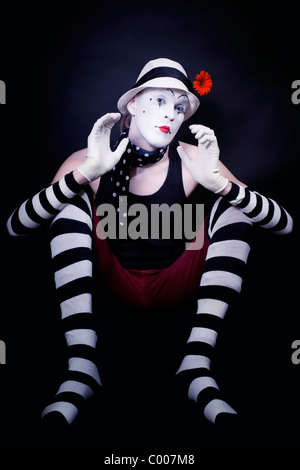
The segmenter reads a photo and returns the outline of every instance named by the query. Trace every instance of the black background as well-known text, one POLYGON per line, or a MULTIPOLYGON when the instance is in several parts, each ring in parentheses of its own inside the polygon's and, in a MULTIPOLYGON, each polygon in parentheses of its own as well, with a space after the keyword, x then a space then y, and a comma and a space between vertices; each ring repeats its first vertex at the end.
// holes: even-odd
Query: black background
MULTIPOLYGON (((7 365, 0 365, 1 450, 41 450, 45 443, 41 437, 39 423, 41 409, 56 390, 62 365, 63 337, 60 330, 58 308, 55 302, 46 229, 26 239, 11 239, 6 233, 5 223, 12 210, 25 199, 49 184, 60 165, 71 153, 86 146, 86 139, 95 120, 107 112, 115 112, 118 97, 132 86, 145 63, 152 58, 166 57, 181 62, 191 79, 202 70, 209 71, 213 81, 212 93, 202 98, 199 110, 187 123, 201 123, 214 129, 221 149, 221 160, 242 181, 282 204, 293 216, 295 223, 294 233, 285 237, 273 236, 257 231, 242 295, 228 315, 217 348, 216 368, 232 405, 239 410, 244 422, 243 444, 232 444, 233 448, 255 450, 296 450, 300 417, 299 388, 300 367, 291 362, 291 343, 300 337, 298 293, 298 223, 297 216, 299 168, 298 162, 299 146, 298 130, 300 107, 291 103, 292 82, 300 78, 297 44, 298 23, 296 1, 265 6, 251 2, 166 2, 130 2, 103 4, 99 2, 23 4, 19 6, 2 6, 3 20, 7 27, 1 30, 0 79, 6 82, 7 104, 0 108, 0 143, 2 178, 1 230, 3 275, 0 339, 6 342, 7 365)), ((113 400, 104 396, 104 405, 98 403, 89 410, 89 418, 77 425, 73 442, 77 450, 89 449, 104 452, 111 450, 124 455, 134 455, 142 450, 178 449, 196 452, 221 448, 220 440, 189 405, 174 404, 165 406, 165 393, 154 407, 146 392, 133 392, 134 388, 122 382, 113 400), (127 400, 136 394, 144 397, 133 399, 130 408, 127 400)), ((188 130, 184 125, 178 138, 193 143, 188 130)), ((112 136, 119 135, 116 125, 112 136)))

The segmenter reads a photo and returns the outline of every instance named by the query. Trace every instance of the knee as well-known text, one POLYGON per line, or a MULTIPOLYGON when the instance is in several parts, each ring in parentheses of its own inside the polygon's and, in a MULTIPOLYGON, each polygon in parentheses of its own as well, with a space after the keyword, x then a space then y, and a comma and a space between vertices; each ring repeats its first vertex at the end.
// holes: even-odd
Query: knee
POLYGON ((238 208, 234 206, 229 205, 225 204, 227 205, 227 209, 223 211, 220 215, 220 220, 228 224, 241 223, 246 224, 244 225, 248 228, 253 227, 253 223, 251 219, 238 208))
POLYGON ((211 218, 208 230, 211 239, 225 239, 229 241, 237 239, 245 241, 250 244, 251 240, 251 235, 253 226, 253 222, 239 209, 230 205, 226 202, 221 201, 213 217, 211 218))

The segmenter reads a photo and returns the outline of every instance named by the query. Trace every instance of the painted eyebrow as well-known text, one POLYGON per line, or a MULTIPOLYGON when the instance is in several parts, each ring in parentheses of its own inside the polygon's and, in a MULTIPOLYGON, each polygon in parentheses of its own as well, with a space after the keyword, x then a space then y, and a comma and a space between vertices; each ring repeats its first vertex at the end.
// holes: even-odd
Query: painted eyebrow
POLYGON ((172 89, 167 88, 167 91, 170 91, 175 97, 175 94, 172 89))
MULTIPOLYGON (((188 98, 186 94, 181 94, 183 95, 179 95, 177 98, 177 100, 178 100, 183 97, 188 101, 188 98)), ((166 90, 171 92, 174 97, 175 95, 175 94, 173 90, 169 88, 166 89, 166 90)))
POLYGON ((182 97, 185 97, 188 101, 188 99, 187 95, 183 94, 177 97, 177 99, 178 99, 182 97))

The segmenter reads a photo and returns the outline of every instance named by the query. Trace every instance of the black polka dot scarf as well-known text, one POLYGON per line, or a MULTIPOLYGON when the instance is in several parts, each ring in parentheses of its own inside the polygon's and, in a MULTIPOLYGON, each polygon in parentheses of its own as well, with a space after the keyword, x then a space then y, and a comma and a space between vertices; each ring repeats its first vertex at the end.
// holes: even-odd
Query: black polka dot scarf
MULTIPOLYGON (((113 169, 111 173, 112 195, 117 206, 119 196, 125 195, 129 193, 130 167, 141 167, 145 165, 155 163, 162 159, 167 150, 168 146, 151 151, 147 151, 129 142, 125 152, 122 156, 120 160, 113 169)), ((117 147, 122 139, 128 136, 128 128, 120 136, 114 147, 117 147)))

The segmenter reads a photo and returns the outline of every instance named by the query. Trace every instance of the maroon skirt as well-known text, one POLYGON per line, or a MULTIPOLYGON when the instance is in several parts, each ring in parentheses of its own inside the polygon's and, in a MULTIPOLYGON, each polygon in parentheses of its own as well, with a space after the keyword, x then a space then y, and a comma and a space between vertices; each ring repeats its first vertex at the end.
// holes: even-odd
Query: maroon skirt
POLYGON ((104 284, 105 288, 115 298, 120 301, 138 308, 152 308, 167 306, 177 305, 186 301, 196 299, 199 285, 203 271, 207 251, 209 244, 209 239, 203 226, 199 231, 201 236, 196 235, 198 249, 186 249, 170 266, 160 269, 149 269, 145 270, 129 269, 123 267, 109 247, 106 239, 102 239, 97 236, 96 229, 100 220, 96 213, 95 203, 94 206, 94 218, 93 216, 94 232, 95 258, 97 266, 97 270, 101 280, 104 284))

